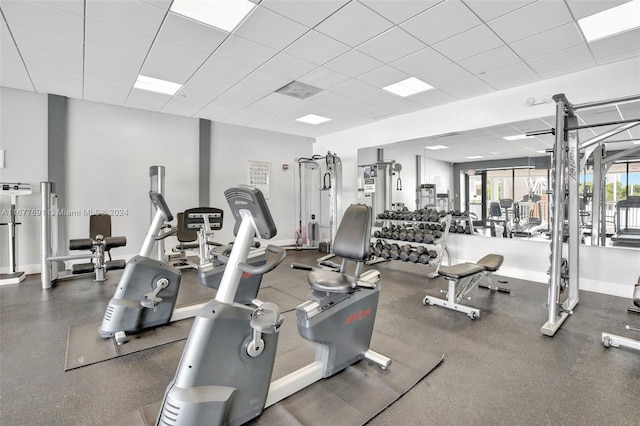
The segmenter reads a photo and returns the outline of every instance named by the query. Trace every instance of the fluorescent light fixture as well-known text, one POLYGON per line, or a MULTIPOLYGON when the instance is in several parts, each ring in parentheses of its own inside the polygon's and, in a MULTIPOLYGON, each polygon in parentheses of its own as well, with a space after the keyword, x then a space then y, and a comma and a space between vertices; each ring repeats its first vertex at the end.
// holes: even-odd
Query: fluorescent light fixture
POLYGON ((485 157, 478 155, 474 156, 470 156, 464 157, 467 159, 480 159, 485 157))
POLYGON ((640 145, 640 140, 637 140, 633 141, 633 144, 638 145, 640 145))
POLYGON ((296 119, 296 121, 298 121, 310 124, 316 125, 330 121, 331 121, 331 119, 326 117, 321 116, 312 114, 309 114, 302 117, 296 119))
POLYGON ((426 149, 434 150, 447 149, 448 147, 441 145, 436 145, 434 146, 425 146, 426 149))
POLYGON ((176 83, 163 80, 141 75, 139 75, 134 85, 134 88, 170 95, 174 95, 183 85, 176 83))
POLYGON ((232 32, 236 27, 251 11, 256 5, 248 0, 174 0, 170 8, 172 12, 192 19, 228 32, 232 32))
POLYGON ((607 37, 640 27, 640 0, 634 0, 578 20, 579 25, 588 42, 592 42, 607 37))
POLYGON ((506 136, 502 138, 509 141, 510 141, 526 139, 530 138, 534 138, 532 136, 528 136, 525 134, 521 134, 519 135, 506 136))
POLYGON ((544 154, 546 153, 546 150, 539 150, 535 152, 539 153, 544 154))
POLYGON ((404 80, 385 87, 382 89, 399 96, 406 97, 432 89, 434 88, 426 83, 414 77, 409 78, 404 80))

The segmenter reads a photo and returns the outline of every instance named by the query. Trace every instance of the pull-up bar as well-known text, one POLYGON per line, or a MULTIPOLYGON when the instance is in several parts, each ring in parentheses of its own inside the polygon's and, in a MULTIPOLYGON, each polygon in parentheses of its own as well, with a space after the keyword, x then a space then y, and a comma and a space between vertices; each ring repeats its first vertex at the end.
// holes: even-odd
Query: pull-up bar
POLYGON ((635 94, 637 95, 632 95, 624 97, 611 99, 607 100, 597 101, 587 103, 577 104, 569 105, 574 111, 576 110, 594 107, 606 105, 616 103, 620 103, 632 101, 640 99, 640 94, 635 94))

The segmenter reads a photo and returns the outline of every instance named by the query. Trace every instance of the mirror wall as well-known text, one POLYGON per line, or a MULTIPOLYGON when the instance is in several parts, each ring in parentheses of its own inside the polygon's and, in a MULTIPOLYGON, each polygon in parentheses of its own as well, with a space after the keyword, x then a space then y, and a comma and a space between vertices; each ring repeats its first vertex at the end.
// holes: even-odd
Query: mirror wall
MULTIPOLYGON (((434 187, 438 195, 436 208, 441 209, 446 196, 446 210, 468 212, 475 221, 473 233, 477 235, 513 238, 546 239, 548 230, 549 188, 552 176, 552 151, 555 137, 550 133, 527 138, 527 132, 550 129, 554 126, 555 116, 540 118, 463 132, 453 132, 433 137, 408 140, 382 146, 362 149, 358 153, 358 163, 361 167, 379 162, 402 165, 400 173, 390 167, 386 187, 387 209, 403 205, 410 210, 424 208, 424 186, 434 187)), ((640 195, 640 125, 606 140, 603 150, 595 152, 610 156, 620 151, 628 154, 611 166, 606 174, 605 208, 607 237, 605 245, 616 245, 616 235, 621 232, 640 232, 640 199, 636 209, 634 202, 640 195)), ((640 117, 640 101, 587 110, 578 117, 580 125, 612 123, 640 117)), ((590 245, 591 209, 593 181, 593 162, 591 158, 580 174, 580 187, 581 197, 580 220, 585 243, 590 245)), ((617 127, 616 124, 579 129, 579 139, 581 143, 617 127)), ((359 185, 362 202, 369 202, 370 195, 364 191, 365 183, 361 175, 359 185)), ((626 247, 640 248, 640 244, 625 244, 626 247)))

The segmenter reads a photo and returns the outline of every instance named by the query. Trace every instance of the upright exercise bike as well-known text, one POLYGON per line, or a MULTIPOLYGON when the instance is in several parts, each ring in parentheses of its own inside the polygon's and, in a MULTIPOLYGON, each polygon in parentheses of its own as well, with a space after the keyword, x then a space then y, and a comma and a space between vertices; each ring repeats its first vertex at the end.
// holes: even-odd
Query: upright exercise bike
POLYGON ((312 290, 307 301, 296 308, 298 330, 302 338, 318 343, 315 362, 271 383, 280 327, 283 321, 276 304, 254 301, 256 308, 232 302, 242 273, 265 273, 275 268, 286 256, 284 249, 271 245, 266 248, 277 255, 262 267, 254 268, 244 262, 255 234, 267 240, 276 235, 276 228, 262 194, 257 188, 237 187, 224 192, 236 221, 235 230, 236 238, 216 297, 200 311, 194 322, 174 379, 168 386, 156 425, 239 425, 259 416, 265 408, 323 378, 329 377, 365 357, 386 370, 392 360, 369 349, 378 304, 380 272, 373 270, 362 273, 364 261, 368 259, 372 212, 370 206, 352 205, 347 209, 334 241, 334 253, 343 258, 339 272, 303 265, 291 265, 295 268, 309 270, 308 282, 312 290), (348 276, 345 272, 350 260, 356 262, 356 273, 348 276))
MULTIPOLYGON (((150 192, 150 197, 156 211, 139 254, 128 262, 115 292, 106 309, 98 334, 103 338, 114 338, 117 344, 123 344, 128 340, 127 333, 135 333, 172 322, 193 317, 207 302, 175 308, 181 280, 181 271, 164 262, 150 258, 155 242, 175 233, 175 229, 169 227, 169 231, 163 231, 173 219, 172 215, 162 195, 156 192, 150 192)), ((222 225, 222 210, 208 207, 201 207, 185 211, 185 224, 191 230, 199 230, 201 263, 199 267, 200 282, 207 287, 217 289, 224 266, 215 255, 209 257, 206 251, 206 236, 211 234, 213 229, 220 229, 222 225)), ((242 277, 242 291, 238 293, 237 302, 246 303, 256 297, 261 280, 261 275, 242 277)), ((249 262, 253 265, 263 265, 266 261, 266 253, 264 249, 252 249, 249 262)), ((223 253, 230 249, 227 247, 219 247, 223 253)))

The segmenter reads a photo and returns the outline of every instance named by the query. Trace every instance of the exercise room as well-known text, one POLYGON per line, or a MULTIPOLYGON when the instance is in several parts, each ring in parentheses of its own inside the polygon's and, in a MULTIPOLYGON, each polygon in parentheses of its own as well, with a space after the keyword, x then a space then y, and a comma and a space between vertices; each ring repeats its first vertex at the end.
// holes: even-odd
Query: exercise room
POLYGON ((640 408, 640 0, 0 0, 0 425, 306 425, 637 425, 640 408))

